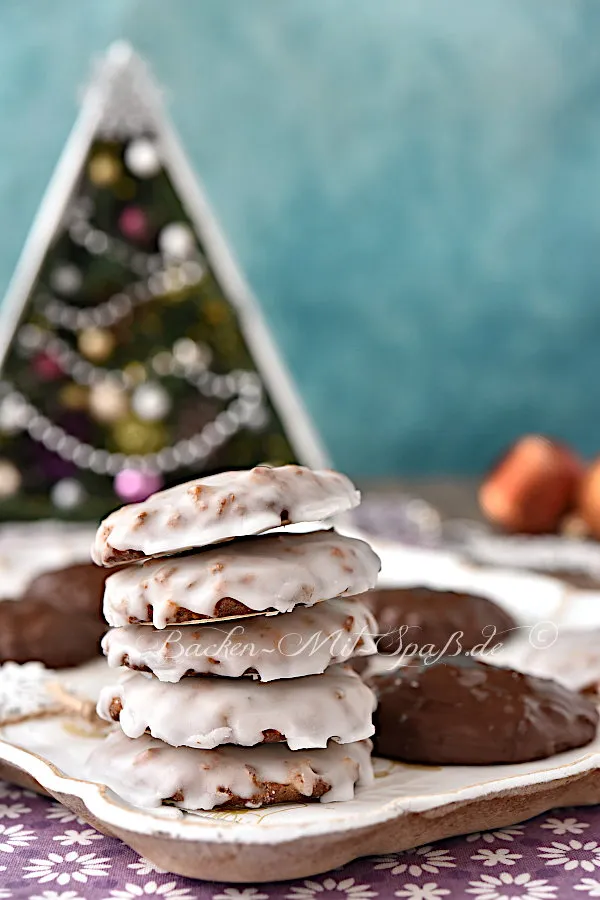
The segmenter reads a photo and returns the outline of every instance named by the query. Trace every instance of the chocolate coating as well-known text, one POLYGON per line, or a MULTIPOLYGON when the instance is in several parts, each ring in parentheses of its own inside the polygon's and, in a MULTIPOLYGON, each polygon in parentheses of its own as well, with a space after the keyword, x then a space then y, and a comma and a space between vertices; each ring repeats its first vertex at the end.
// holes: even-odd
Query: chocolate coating
POLYGON ((414 642, 420 647, 431 644, 440 652, 454 653, 460 650, 471 650, 478 645, 484 644, 494 628, 499 640, 506 641, 508 632, 516 626, 514 619, 505 611, 491 600, 480 596, 419 586, 399 589, 377 589, 363 595, 362 599, 374 614, 379 626, 378 652, 383 653, 398 653, 414 642), (455 638, 451 647, 447 646, 453 635, 462 631, 459 648, 455 638), (407 626, 406 634, 401 634, 399 630, 403 626, 407 626))
POLYGON ((598 722, 598 710, 588 699, 552 681, 523 674, 511 669, 495 667, 465 656, 427 666, 402 668, 393 673, 372 677, 366 681, 378 696, 379 704, 375 717, 376 730, 375 751, 380 756, 410 762, 435 765, 487 765, 520 763, 545 758, 564 751, 586 745, 594 739, 598 722))
POLYGON ((100 640, 107 627, 100 619, 85 615, 75 615, 37 600, 25 598, 21 600, 0 602, 0 663, 11 661, 22 663, 35 660, 43 662, 48 668, 65 668, 78 665, 100 654, 100 640))
POLYGON ((43 662, 49 668, 58 669, 76 666, 100 654, 100 640, 107 627, 102 615, 102 602, 105 580, 111 572, 88 562, 41 574, 31 582, 20 600, 0 602, 0 663, 11 661, 22 663, 35 660, 43 662))
POLYGON ((102 619, 102 604, 105 580, 116 570, 109 571, 91 563, 79 563, 61 569, 43 573, 35 578, 28 586, 25 592, 25 598, 50 605, 56 608, 78 614, 88 615, 102 619))

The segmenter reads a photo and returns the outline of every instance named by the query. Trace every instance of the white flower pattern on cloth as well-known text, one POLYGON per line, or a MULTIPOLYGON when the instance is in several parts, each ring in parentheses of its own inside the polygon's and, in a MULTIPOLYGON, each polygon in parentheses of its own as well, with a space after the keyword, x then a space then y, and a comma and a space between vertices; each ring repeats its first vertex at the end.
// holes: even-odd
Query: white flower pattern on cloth
POLYGON ((73 829, 67 829, 64 834, 54 836, 52 840, 59 843, 63 846, 89 846, 96 840, 100 840, 104 839, 104 835, 92 828, 88 828, 81 831, 77 831, 73 829))
POLYGON ((556 895, 557 887, 551 884, 545 879, 535 879, 528 873, 523 873, 516 875, 507 872, 503 872, 496 876, 482 874, 480 881, 470 881, 466 893, 476 895, 477 900, 554 900, 556 895))
POLYGON ((61 892, 57 892, 50 889, 39 894, 31 895, 28 900, 85 900, 77 891, 71 890, 61 892))
POLYGON ((16 848, 28 847, 32 841, 37 840, 37 835, 31 830, 26 828, 21 824, 11 825, 5 825, 0 823, 0 852, 7 853, 13 853, 16 848))
POLYGON ((154 873, 159 874, 164 874, 167 872, 146 858, 140 856, 136 862, 130 863, 128 864, 127 868, 131 869, 137 872, 138 875, 142 876, 154 873))
POLYGON ((292 886, 290 892, 285 895, 286 900, 311 900, 318 897, 320 900, 324 900, 325 894, 345 894, 348 900, 370 900, 378 895, 378 891, 372 891, 369 884, 357 884, 354 878, 345 878, 337 880, 331 877, 327 877, 321 882, 306 879, 301 886, 292 886))
POLYGON ((538 847, 539 855, 545 862, 546 866, 562 866, 566 872, 580 868, 587 872, 594 872, 595 868, 600 868, 600 845, 595 841, 581 842, 575 838, 566 843, 554 841, 550 847, 538 847))
POLYGON ((590 897, 600 897, 600 882, 596 879, 583 877, 579 883, 574 886, 574 890, 587 892, 590 897))
POLYGON ((487 867, 491 867, 499 864, 509 866, 514 865, 517 860, 522 858, 522 854, 517 853, 513 853, 507 848, 498 848, 494 850, 483 848, 476 854, 471 856, 471 860, 478 861, 482 861, 483 865, 487 867))
POLYGON ((269 896, 268 894, 262 893, 256 888, 244 888, 240 889, 234 888, 225 888, 222 893, 213 895, 212 900, 268 900, 269 896))
POLYGON ((190 889, 186 888, 177 888, 177 882, 173 881, 158 885, 156 881, 149 881, 142 886, 131 883, 127 883, 124 890, 111 890, 110 896, 103 900, 136 900, 136 898, 149 896, 162 898, 160 900, 195 900, 195 895, 190 894, 190 889))
POLYGON ((438 900, 446 895, 450 894, 450 890, 439 886, 433 882, 429 882, 422 885, 418 885, 410 883, 405 884, 403 888, 394 892, 394 896, 405 898, 408 900, 438 900))
POLYGON ((493 843, 497 840, 511 842, 524 834, 523 828, 505 828, 499 830, 484 832, 476 832, 466 836, 466 841, 469 843, 481 840, 487 843, 493 843))
POLYGON ((57 801, 52 801, 46 815, 46 819, 54 820, 58 822, 65 823, 75 822, 81 825, 87 825, 84 819, 78 816, 70 810, 57 801))
POLYGON ((96 832, 89 824, 59 804, 0 781, 0 807, 5 811, 0 823, 0 860, 9 865, 0 865, 0 900, 380 900, 390 897, 400 900, 458 900, 462 897, 474 900, 558 900, 575 895, 600 899, 600 840, 586 840, 600 831, 600 810, 569 809, 538 817, 521 826, 479 833, 393 854, 360 860, 334 872, 290 883, 259 884, 252 886, 198 883, 170 874, 115 839, 96 832), (93 853, 86 843, 100 841, 101 853, 93 853))
POLYGON ((27 797, 27 798, 34 797, 34 793, 28 790, 4 783, 0 783, 0 799, 6 799, 15 800, 27 797))
POLYGON ((16 819, 27 813, 32 812, 30 808, 21 803, 16 803, 11 805, 4 804, 0 804, 0 819, 16 819))
POLYGON ((450 855, 448 850, 425 845, 425 846, 395 854, 376 858, 375 870, 384 870, 389 869, 391 875, 398 875, 406 873, 415 878, 420 877, 423 873, 432 874, 438 874, 442 868, 454 868, 456 864, 453 856, 450 855))
POLYGON ((550 816, 544 823, 540 825, 540 829, 547 829, 557 836, 562 836, 569 834, 580 835, 589 827, 589 823, 579 821, 575 818, 558 819, 550 816))
POLYGON ((111 866, 111 861, 108 857, 99 859, 95 853, 89 853, 80 855, 75 851, 71 851, 64 855, 51 852, 46 859, 30 859, 30 865, 24 867, 24 879, 37 879, 40 884, 54 881, 58 886, 68 884, 71 880, 81 883, 86 883, 90 877, 107 876, 107 871, 111 866))

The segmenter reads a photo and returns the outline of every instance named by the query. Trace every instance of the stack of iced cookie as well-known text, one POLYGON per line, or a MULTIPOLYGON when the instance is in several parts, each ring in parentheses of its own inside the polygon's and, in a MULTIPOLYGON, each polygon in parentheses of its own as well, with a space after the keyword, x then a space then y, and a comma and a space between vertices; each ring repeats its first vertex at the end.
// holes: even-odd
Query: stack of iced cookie
POLYGON ((98 703, 98 715, 121 725, 91 756, 91 773, 133 804, 153 806, 166 802, 190 809, 253 807, 291 801, 352 799, 356 783, 370 783, 373 693, 346 663, 351 656, 375 654, 376 625, 371 613, 354 597, 375 586, 380 562, 367 543, 328 531, 262 533, 293 523, 317 522, 355 507, 361 497, 347 477, 331 471, 312 471, 299 466, 259 467, 246 471, 224 473, 183 484, 112 513, 100 526, 92 552, 95 563, 106 566, 133 563, 107 578, 103 611, 111 627, 102 644, 110 666, 129 669, 117 684, 104 688, 98 703))

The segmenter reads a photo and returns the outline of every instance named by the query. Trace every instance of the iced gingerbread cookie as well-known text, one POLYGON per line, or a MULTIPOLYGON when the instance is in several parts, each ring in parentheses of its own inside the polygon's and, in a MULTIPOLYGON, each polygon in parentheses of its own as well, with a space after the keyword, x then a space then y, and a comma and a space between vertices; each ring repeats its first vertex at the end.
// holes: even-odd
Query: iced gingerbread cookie
POLYGON ((142 807, 156 807, 165 802, 189 810, 202 810, 268 806, 286 802, 305 802, 309 800, 344 801, 353 799, 355 785, 367 786, 372 783, 371 742, 367 740, 343 745, 332 743, 323 749, 291 752, 284 744, 261 745, 248 750, 231 745, 208 751, 183 747, 173 748, 147 735, 133 741, 120 732, 114 732, 93 752, 88 762, 89 778, 105 784, 129 803, 142 807))
POLYGON ((125 666, 131 669, 150 672, 163 682, 178 682, 184 677, 210 674, 232 678, 251 676, 263 682, 319 674, 332 664, 346 661, 355 656, 367 656, 376 652, 377 625, 373 616, 358 599, 336 599, 312 609, 299 607, 290 613, 277 616, 253 616, 244 620, 160 630, 144 625, 134 625, 109 630, 101 645, 111 667, 125 666))
POLYGON ((352 509, 360 503, 360 495, 346 476, 329 470, 315 471, 296 465, 277 467, 258 466, 250 470, 226 472, 185 483, 155 494, 143 502, 122 507, 107 517, 99 527, 92 550, 92 558, 97 564, 110 566, 129 561, 170 554, 238 537, 257 534, 285 524, 319 521, 352 509))
POLYGON ((372 714, 376 704, 374 694, 349 667, 338 665, 330 668, 325 673, 291 681, 283 680, 266 683, 244 679, 207 678, 182 680, 175 684, 164 683, 140 673, 128 673, 119 684, 103 687, 97 706, 98 715, 103 719, 118 721, 127 737, 138 738, 146 732, 170 745, 209 749, 230 743, 244 746, 285 741, 292 750, 325 747, 330 739, 343 744, 368 738, 373 734, 372 714))
POLYGON ((289 612, 297 605, 311 606, 319 601, 362 593, 374 586, 380 566, 380 560, 365 542, 328 531, 319 531, 303 534, 279 533, 211 547, 197 553, 176 558, 152 560, 140 565, 128 567, 107 578, 104 599, 104 615, 111 626, 118 626, 151 622, 158 629, 177 623, 271 611, 289 612))

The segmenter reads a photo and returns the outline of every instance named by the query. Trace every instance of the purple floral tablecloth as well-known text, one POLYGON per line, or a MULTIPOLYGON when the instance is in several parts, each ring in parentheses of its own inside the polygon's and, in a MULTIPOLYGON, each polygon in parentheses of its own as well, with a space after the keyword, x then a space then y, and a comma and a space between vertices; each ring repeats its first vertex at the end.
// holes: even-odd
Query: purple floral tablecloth
POLYGON ((511 828, 453 839, 393 855, 363 859, 326 874, 293 882, 232 886, 218 883, 193 881, 163 872, 117 840, 103 836, 59 804, 0 781, 0 900, 135 900, 140 897, 161 900, 371 900, 397 897, 406 900, 453 900, 466 897, 475 900, 567 900, 571 898, 600 897, 600 806, 556 810, 511 828))

